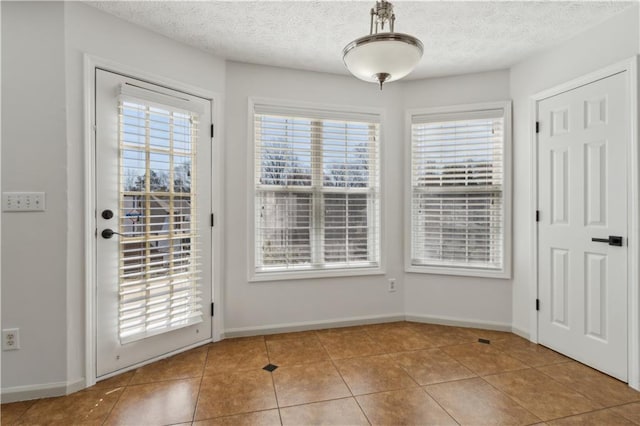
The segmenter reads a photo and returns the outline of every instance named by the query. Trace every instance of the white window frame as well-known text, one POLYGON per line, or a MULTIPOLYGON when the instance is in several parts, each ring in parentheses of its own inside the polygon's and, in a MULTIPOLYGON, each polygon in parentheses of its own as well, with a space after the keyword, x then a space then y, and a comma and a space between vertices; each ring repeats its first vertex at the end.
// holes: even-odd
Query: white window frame
POLYGON ((511 101, 492 102, 406 110, 405 121, 405 211, 404 219, 405 223, 405 271, 411 273, 418 273, 507 279, 511 279, 512 247, 512 106, 511 101), (412 121, 415 116, 434 114, 460 113, 501 109, 504 113, 504 130, 503 151, 504 171, 503 194, 503 245, 504 249, 503 258, 503 265, 501 270, 455 266, 417 265, 412 264, 412 170, 412 121))
POLYGON ((247 240, 248 278, 249 282, 271 281, 356 276, 385 275, 385 260, 384 203, 383 199, 384 193, 384 155, 383 151, 384 113, 383 109, 343 105, 323 104, 268 98, 250 97, 248 101, 248 126, 247 139, 248 143, 247 154, 248 161, 247 168, 248 172, 247 183, 248 190, 247 209, 247 240), (343 113, 346 117, 350 114, 373 114, 379 117, 380 130, 378 144, 378 171, 379 177, 378 198, 379 248, 378 246, 379 259, 378 266, 366 266, 335 268, 333 267, 325 269, 314 267, 307 269, 298 269, 278 271, 256 271, 256 264, 255 206, 256 196, 255 155, 256 151, 255 140, 254 117, 256 105, 266 105, 273 108, 299 110, 302 117, 306 112, 310 113, 328 111, 338 114, 343 113))

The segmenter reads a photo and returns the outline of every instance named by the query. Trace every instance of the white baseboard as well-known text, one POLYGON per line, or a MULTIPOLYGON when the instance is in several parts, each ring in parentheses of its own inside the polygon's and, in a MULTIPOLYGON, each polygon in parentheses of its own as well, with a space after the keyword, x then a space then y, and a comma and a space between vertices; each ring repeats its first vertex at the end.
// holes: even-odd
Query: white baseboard
POLYGON ((86 381, 84 378, 80 378, 73 382, 69 382, 67 385, 66 389, 66 393, 67 395, 81 390, 87 387, 86 385, 86 381))
POLYGON ((290 332, 316 330, 328 328, 333 328, 353 326, 388 322, 401 321, 405 320, 405 314, 390 314, 388 315, 383 315, 360 317, 354 317, 339 319, 303 322, 262 326, 235 328, 227 329, 223 334, 223 338, 244 337, 249 336, 273 334, 290 332))
POLYGON ((65 382, 53 382, 55 383, 40 384, 2 388, 1 395, 1 401, 3 404, 12 402, 36 399, 50 397, 63 396, 67 394, 67 390, 68 384, 65 382))
POLYGON ((464 327, 486 329, 491 330, 511 332, 512 328, 511 324, 488 321, 469 319, 464 319, 452 317, 431 316, 418 314, 407 314, 405 317, 407 321, 427 323, 443 325, 464 327))
POLYGON ((519 328, 511 326, 511 332, 527 340, 530 340, 530 337, 529 332, 519 328))

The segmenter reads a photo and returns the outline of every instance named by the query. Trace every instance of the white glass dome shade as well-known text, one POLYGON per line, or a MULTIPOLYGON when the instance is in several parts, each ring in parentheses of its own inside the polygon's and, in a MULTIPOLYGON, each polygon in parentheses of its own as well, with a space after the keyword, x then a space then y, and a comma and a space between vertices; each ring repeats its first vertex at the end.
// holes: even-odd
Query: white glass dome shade
POLYGON ((355 77, 368 82, 384 83, 393 81, 403 78, 411 72, 421 59, 423 52, 423 44, 416 38, 407 34, 390 32, 373 34, 359 38, 348 44, 343 50, 343 59, 347 68, 355 77))

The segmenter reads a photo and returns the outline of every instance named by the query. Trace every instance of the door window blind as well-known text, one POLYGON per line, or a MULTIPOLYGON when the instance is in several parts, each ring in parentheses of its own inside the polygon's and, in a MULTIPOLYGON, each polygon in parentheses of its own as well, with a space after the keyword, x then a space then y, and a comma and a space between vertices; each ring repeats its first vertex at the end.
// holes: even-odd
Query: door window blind
POLYGON ((124 95, 120 97, 119 131, 119 210, 120 216, 119 277, 119 337, 122 344, 201 322, 203 317, 200 296, 200 268, 196 211, 197 195, 196 168, 197 114, 184 109, 124 95))
POLYGON ((380 261, 379 188, 379 119, 377 115, 351 114, 342 119, 336 112, 285 109, 257 104, 254 115, 255 181, 255 272, 271 272, 363 267, 377 267, 380 261))
POLYGON ((504 262, 505 205, 504 200, 504 110, 489 110, 412 116, 411 129, 411 265, 416 266, 430 266, 502 270, 504 262))

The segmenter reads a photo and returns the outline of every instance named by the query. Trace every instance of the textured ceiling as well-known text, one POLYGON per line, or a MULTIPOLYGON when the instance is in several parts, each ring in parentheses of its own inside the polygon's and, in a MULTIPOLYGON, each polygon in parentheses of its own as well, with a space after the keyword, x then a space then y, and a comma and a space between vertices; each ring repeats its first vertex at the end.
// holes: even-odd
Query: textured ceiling
MULTIPOLYGON (((375 1, 204 1, 200 2, 132 1, 101 1, 87 3, 106 12, 171 38, 231 60, 316 71, 347 74, 341 59, 342 48, 352 40, 369 32, 369 11, 375 1)), ((561 42, 605 20, 631 6, 634 2, 504 2, 500 1, 448 2, 395 1, 396 31, 412 34, 423 41, 425 49, 423 60, 409 78, 419 78, 475 72, 506 68, 537 51, 561 42)))

